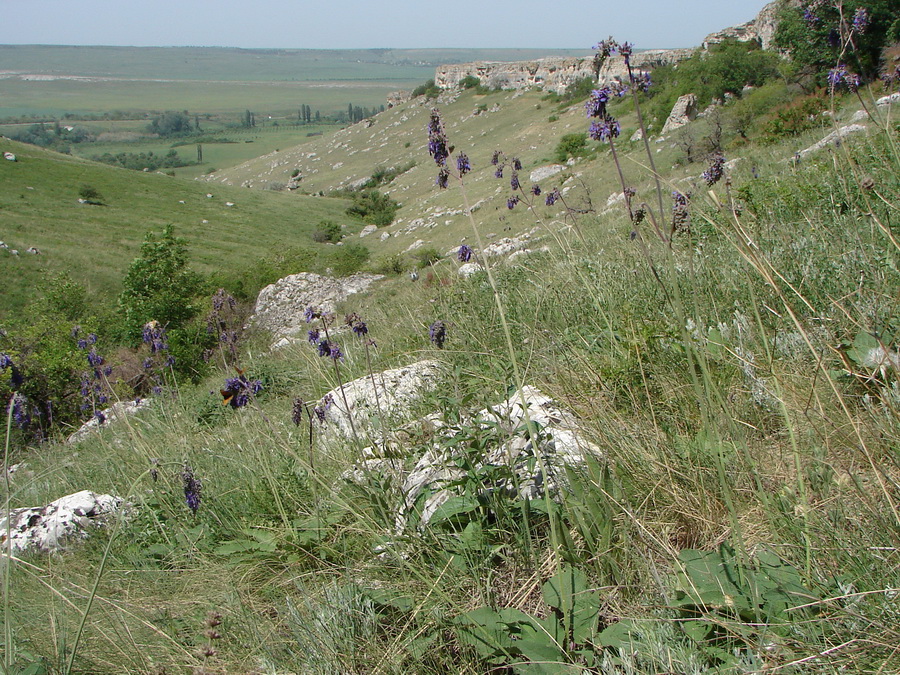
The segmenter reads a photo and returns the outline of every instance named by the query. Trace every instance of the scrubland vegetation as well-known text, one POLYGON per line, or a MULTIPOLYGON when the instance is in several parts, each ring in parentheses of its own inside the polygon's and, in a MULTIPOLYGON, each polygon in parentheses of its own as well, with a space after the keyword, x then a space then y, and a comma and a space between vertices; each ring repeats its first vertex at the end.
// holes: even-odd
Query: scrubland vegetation
MULTIPOLYGON (((594 91, 573 102, 479 91, 473 85, 456 102, 424 113, 416 101, 397 113, 396 139, 390 157, 362 153, 343 136, 329 163, 366 163, 372 180, 361 192, 337 192, 346 172, 322 171, 309 184, 355 199, 276 194, 220 185, 209 203, 232 197, 237 206, 215 211, 217 231, 247 229, 202 258, 217 236, 192 223, 206 214, 206 186, 52 157, 43 151, 3 142, 23 154, 21 168, 43 161, 83 172, 107 205, 87 205, 91 217, 78 217, 81 238, 100 237, 129 218, 104 222, 122 204, 145 227, 127 234, 134 256, 103 263, 117 278, 96 289, 78 278, 81 264, 72 244, 27 305, 5 298, 2 391, 9 401, 6 465, 7 508, 46 503, 82 488, 121 496, 129 505, 64 554, 29 553, 3 560, 3 669, 10 673, 888 673, 900 670, 900 150, 895 107, 874 105, 875 98, 897 91, 896 18, 887 2, 821 3, 789 12, 783 40, 824 41, 821 62, 801 57, 788 64, 734 43, 658 76, 659 91, 594 91), (569 470, 555 493, 527 500, 491 487, 516 480, 509 466, 478 463, 516 432, 534 444, 546 431, 471 421, 475 412, 535 385, 577 416, 582 433, 599 449, 569 470), (309 328, 333 330, 324 350, 303 340, 270 352, 266 336, 244 330, 248 309, 260 287, 292 272, 378 270, 389 275, 370 293, 343 302, 343 332, 311 310, 309 328), (444 375, 436 389, 414 404, 406 420, 375 416, 368 430, 335 440, 322 396, 340 384, 422 359, 437 359, 444 375), (452 486, 456 496, 427 525, 417 526, 426 490, 398 527, 402 488, 389 471, 368 470, 364 459, 387 457, 408 468, 437 445, 464 471, 452 486), (627 140, 643 119, 654 129, 665 106, 682 93, 736 98, 658 144, 627 140), (415 250, 399 236, 352 244, 342 233, 357 232, 374 212, 383 233, 440 206, 467 210, 415 250), (60 441, 79 416, 91 416, 102 401, 152 395, 154 405, 72 446, 60 441), (535 228, 545 246, 508 264, 483 257, 490 233, 517 234, 535 228), (861 106, 869 113, 868 132, 803 156, 796 153, 844 124, 861 106), (533 186, 525 176, 558 153, 576 158, 566 172, 533 186), (486 139, 471 111, 485 99, 501 105, 486 139), (724 89, 717 89, 723 63, 750 65, 747 73, 724 89), (180 198, 193 210, 189 226, 166 226, 180 198), (400 114, 421 134, 412 147, 401 134, 400 114), (482 270, 465 279, 456 270, 463 260, 482 263, 482 270), (141 189, 165 195, 166 203, 126 196, 141 189), (241 250, 252 237, 265 237, 270 250, 241 250), (264 219, 233 214, 251 200, 264 219), (412 283, 405 274, 417 258, 421 277, 412 283), (454 257, 439 252, 466 242, 454 257)), ((63 218, 62 206, 20 188, 4 191, 3 211, 25 232, 27 217, 63 218)))

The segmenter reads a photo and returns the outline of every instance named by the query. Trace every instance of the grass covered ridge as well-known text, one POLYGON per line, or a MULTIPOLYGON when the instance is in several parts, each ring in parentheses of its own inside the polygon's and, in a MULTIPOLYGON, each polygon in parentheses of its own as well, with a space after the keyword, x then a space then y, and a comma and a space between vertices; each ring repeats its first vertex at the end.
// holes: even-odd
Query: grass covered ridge
MULTIPOLYGON (((502 181, 493 178, 492 151, 518 152, 504 130, 519 128, 523 173, 546 162, 562 134, 587 128, 582 105, 561 111, 553 133, 535 95, 495 94, 497 135, 482 141, 470 91, 442 116, 446 140, 471 158, 474 170, 438 193, 424 133, 429 113, 415 104, 378 117, 374 127, 358 125, 314 151, 348 163, 312 179, 331 189, 364 170, 363 154, 383 121, 402 131, 375 160, 384 166, 408 166, 407 143, 417 143, 419 163, 387 184, 404 201, 393 234, 414 218, 484 200, 471 221, 454 216, 429 238, 439 248, 467 237, 479 259, 487 233, 538 229, 548 247, 462 280, 456 259, 433 263, 415 284, 398 275, 338 308, 364 317, 373 349, 349 331, 331 333, 344 359, 323 358, 306 341, 269 353, 250 337, 235 364, 257 389, 244 407, 222 405, 223 381, 236 375, 231 364, 196 387, 171 385, 146 414, 109 428, 74 447, 58 444, 14 449, 9 461, 26 462, 9 482, 11 506, 41 504, 84 487, 125 497, 135 508, 63 556, 28 555, 7 564, 5 664, 36 672, 133 673, 748 673, 884 673, 898 670, 900 491, 900 359, 897 355, 900 169, 897 127, 875 108, 867 133, 793 162, 794 152, 825 134, 818 128, 762 145, 760 129, 726 138, 724 151, 737 162, 705 181, 674 141, 650 149, 662 178, 662 210, 642 145, 617 138, 618 166, 609 146, 589 141, 590 151, 559 177, 567 201, 617 193, 619 167, 636 198, 566 210, 541 198, 506 209, 512 160, 502 181), (477 458, 506 438, 503 428, 469 424, 469 414, 505 399, 524 383, 537 386, 573 412, 602 455, 573 470, 556 501, 484 498, 484 486, 503 468, 471 469, 456 485, 463 507, 428 528, 395 531, 395 510, 405 497, 390 472, 368 471, 360 485, 343 477, 375 445, 409 469, 441 437, 426 417, 432 413, 452 431, 443 442, 477 458), (342 381, 431 357, 445 366, 442 384, 411 410, 411 422, 388 426, 387 438, 325 443, 325 429, 306 410, 342 381), (438 347, 427 335, 435 320, 444 322, 447 340, 438 347), (674 189, 684 196, 687 213, 672 210, 674 189), (27 632, 49 616, 53 631, 27 632)), ((858 99, 826 98, 832 114, 822 124, 840 126, 858 99)), ((377 254, 399 253, 418 233, 386 240, 377 254)), ((623 105, 622 127, 636 123, 623 105)))

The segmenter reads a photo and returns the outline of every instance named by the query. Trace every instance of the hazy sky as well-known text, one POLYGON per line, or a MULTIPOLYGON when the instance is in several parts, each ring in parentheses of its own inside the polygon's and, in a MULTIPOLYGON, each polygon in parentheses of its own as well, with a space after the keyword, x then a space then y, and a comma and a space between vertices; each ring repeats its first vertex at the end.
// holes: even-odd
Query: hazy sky
POLYGON ((521 0, 514 2, 491 0, 458 0, 454 2, 330 0, 307 1, 293 0, 148 0, 0 0, 0 43, 91 45, 274 47, 287 48, 369 48, 486 47, 587 48, 609 35, 635 43, 638 48, 697 46, 709 32, 750 20, 766 4, 765 0, 521 0))

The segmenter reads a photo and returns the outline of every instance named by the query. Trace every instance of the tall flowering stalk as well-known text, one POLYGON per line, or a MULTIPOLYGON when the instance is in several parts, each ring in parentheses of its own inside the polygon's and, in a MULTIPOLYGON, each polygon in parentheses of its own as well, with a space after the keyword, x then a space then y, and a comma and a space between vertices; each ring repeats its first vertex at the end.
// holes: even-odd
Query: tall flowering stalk
MULTIPOLYGON (((317 345, 319 356, 329 358, 332 362, 352 433, 356 442, 360 444, 360 438, 357 432, 350 407, 345 392, 338 363, 343 359, 343 354, 339 346, 330 339, 329 327, 334 321, 334 315, 326 312, 321 312, 317 307, 309 306, 304 313, 307 324, 317 320, 320 321, 324 338, 320 337, 320 332, 316 329, 311 330, 309 334, 310 342, 313 342, 313 334, 318 338, 317 345)), ((324 411, 322 418, 324 422, 324 411)))

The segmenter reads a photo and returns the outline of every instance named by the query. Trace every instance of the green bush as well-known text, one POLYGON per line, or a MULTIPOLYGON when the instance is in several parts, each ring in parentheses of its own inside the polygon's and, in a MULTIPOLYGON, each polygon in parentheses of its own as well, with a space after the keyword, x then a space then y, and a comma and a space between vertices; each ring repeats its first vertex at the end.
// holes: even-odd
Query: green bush
POLYGON ((362 218, 365 222, 373 224, 379 227, 390 225, 393 221, 399 206, 398 202, 374 189, 370 189, 352 194, 354 204, 346 210, 348 214, 362 218))
POLYGON ((79 190, 79 196, 85 203, 99 205, 103 203, 103 198, 100 192, 93 186, 88 184, 83 184, 79 190))
POLYGON ((461 89, 469 89, 473 88, 478 87, 481 83, 480 79, 472 75, 468 75, 458 82, 461 89))
POLYGON ((200 311, 196 301, 202 289, 202 277, 188 267, 189 258, 186 241, 174 235, 174 226, 167 225, 159 237, 152 232, 148 232, 142 245, 140 256, 133 261, 123 281, 123 290, 119 297, 119 305, 123 313, 122 322, 127 341, 137 345, 140 341, 143 326, 151 320, 157 321, 170 331, 184 325, 200 311))
POLYGON ((428 98, 436 98, 441 93, 441 89, 436 86, 435 81, 432 79, 421 85, 415 88, 412 93, 413 97, 425 96, 428 98))
POLYGON ((577 157, 583 155, 587 146, 587 136, 583 133, 571 133, 563 136, 557 145, 555 151, 555 157, 558 162, 563 163, 570 157, 577 157))
POLYGON ((440 260, 442 256, 436 248, 432 247, 424 247, 415 251, 414 256, 419 267, 426 267, 440 260))
POLYGON ((340 225, 328 220, 320 222, 314 231, 311 236, 314 241, 320 243, 333 243, 341 240, 342 234, 342 229, 340 225))
POLYGON ((372 268, 375 273, 394 276, 402 274, 408 265, 405 258, 402 254, 398 253, 392 255, 383 257, 379 259, 373 264, 372 268))

